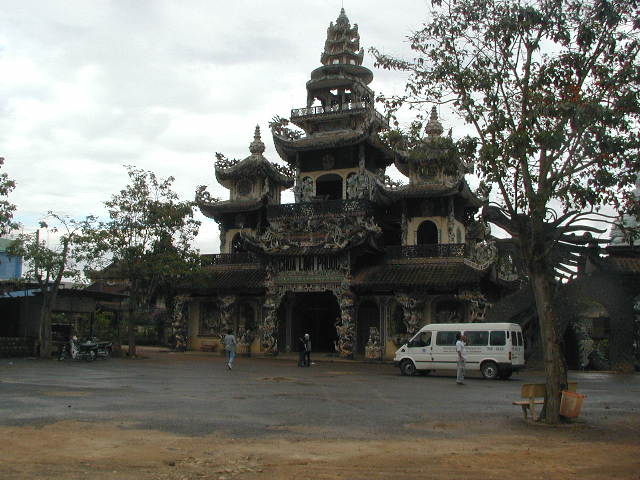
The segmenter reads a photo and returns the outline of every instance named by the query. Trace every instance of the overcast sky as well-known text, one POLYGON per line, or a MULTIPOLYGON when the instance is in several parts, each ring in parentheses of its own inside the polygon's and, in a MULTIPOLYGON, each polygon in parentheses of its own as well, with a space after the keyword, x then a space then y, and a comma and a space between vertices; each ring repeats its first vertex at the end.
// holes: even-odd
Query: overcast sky
MULTIPOLYGON (((151 170, 163 177, 174 175, 176 189, 183 199, 192 199, 197 185, 206 184, 213 195, 228 198, 228 192, 216 184, 213 165, 215 151, 231 157, 246 158, 256 123, 262 127, 267 159, 278 160, 267 125, 274 114, 289 118, 290 109, 306 104, 305 84, 311 71, 319 65, 328 25, 338 17, 341 0, 207 0, 110 0, 0 0, 0 156, 6 157, 4 171, 18 183, 9 199, 18 206, 17 219, 29 230, 50 210, 75 217, 105 214, 102 203, 127 183, 125 164, 151 170)), ((425 0, 344 0, 344 7, 352 24, 358 23, 363 48, 374 46, 387 53, 411 56, 405 37, 426 19, 427 8, 425 0)), ((397 73, 374 70, 373 91, 389 93, 403 90, 403 77, 397 73)), ((198 245, 203 253, 218 252, 218 232, 214 222, 204 217, 198 245)), ((373 70, 373 61, 367 51, 364 64, 373 70)))

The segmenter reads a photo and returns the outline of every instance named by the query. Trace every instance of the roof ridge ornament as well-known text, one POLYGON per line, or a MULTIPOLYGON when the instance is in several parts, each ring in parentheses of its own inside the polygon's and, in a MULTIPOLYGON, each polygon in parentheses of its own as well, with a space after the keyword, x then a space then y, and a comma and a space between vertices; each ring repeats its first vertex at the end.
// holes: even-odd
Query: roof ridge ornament
POLYGON ((337 24, 349 24, 349 20, 347 16, 346 15, 344 7, 343 9, 342 7, 339 15, 336 21, 337 24))
POLYGON ((442 125, 439 121, 437 111, 435 106, 433 106, 431 112, 429 121, 425 127, 425 131, 429 137, 434 138, 432 137, 437 137, 441 136, 444 130, 442 125))
POLYGON ((251 143, 249 147, 250 152, 254 155, 262 155, 264 152, 266 147, 265 146, 261 139, 260 129, 259 125, 256 125, 254 135, 254 139, 251 143))

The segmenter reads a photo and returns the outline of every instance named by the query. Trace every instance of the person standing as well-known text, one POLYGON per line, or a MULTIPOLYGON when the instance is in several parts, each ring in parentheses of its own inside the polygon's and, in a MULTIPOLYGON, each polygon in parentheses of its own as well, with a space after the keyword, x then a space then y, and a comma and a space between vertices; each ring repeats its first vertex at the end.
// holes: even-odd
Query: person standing
POLYGON ((236 350, 236 340, 230 328, 226 333, 224 340, 224 345, 227 361, 226 366, 230 371, 233 367, 233 362, 235 358, 236 350))
POLYGON ((306 343, 303 337, 302 336, 298 338, 298 352, 299 354, 298 367, 304 367, 305 365, 305 361, 306 343))
POLYGON ((464 378, 466 355, 465 356, 466 337, 459 332, 456 335, 456 344, 455 344, 457 355, 457 376, 456 383, 459 385, 464 385, 464 378))
POLYGON ((307 332, 304 336, 304 342, 305 346, 304 351, 304 364, 306 367, 310 367, 311 363, 310 357, 311 351, 311 344, 310 337, 308 333, 307 332))

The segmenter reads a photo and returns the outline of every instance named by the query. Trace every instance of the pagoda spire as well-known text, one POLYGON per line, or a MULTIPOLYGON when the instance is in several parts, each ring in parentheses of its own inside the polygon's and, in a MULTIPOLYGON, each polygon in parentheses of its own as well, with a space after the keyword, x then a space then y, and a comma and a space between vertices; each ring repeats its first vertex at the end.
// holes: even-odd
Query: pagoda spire
POLYGON ((250 152, 254 155, 262 155, 265 150, 265 145, 261 139, 260 129, 259 125, 256 125, 254 135, 254 139, 251 143, 249 147, 250 152))
POLYGON ((425 132, 429 138, 432 138, 441 136, 444 130, 442 125, 439 121, 437 111, 435 106, 433 106, 431 112, 429 121, 425 127, 425 132))
POLYGON ((342 8, 335 24, 331 22, 327 30, 327 38, 325 44, 324 50, 321 56, 321 62, 323 65, 346 64, 362 65, 364 55, 364 51, 360 46, 360 37, 358 31, 358 25, 351 26, 345 12, 344 8, 342 8))

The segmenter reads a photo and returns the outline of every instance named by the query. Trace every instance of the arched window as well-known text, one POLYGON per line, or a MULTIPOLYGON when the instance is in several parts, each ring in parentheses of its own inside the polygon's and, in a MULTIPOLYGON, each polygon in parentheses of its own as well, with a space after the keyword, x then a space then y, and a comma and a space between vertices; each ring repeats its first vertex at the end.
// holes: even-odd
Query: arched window
POLYGON ((317 178, 316 183, 316 197, 324 197, 329 200, 338 200, 343 198, 343 181, 341 176, 336 174, 326 174, 317 178))
POLYGON ((439 239, 438 230, 434 222, 426 220, 420 224, 417 233, 417 245, 439 244, 439 239))

